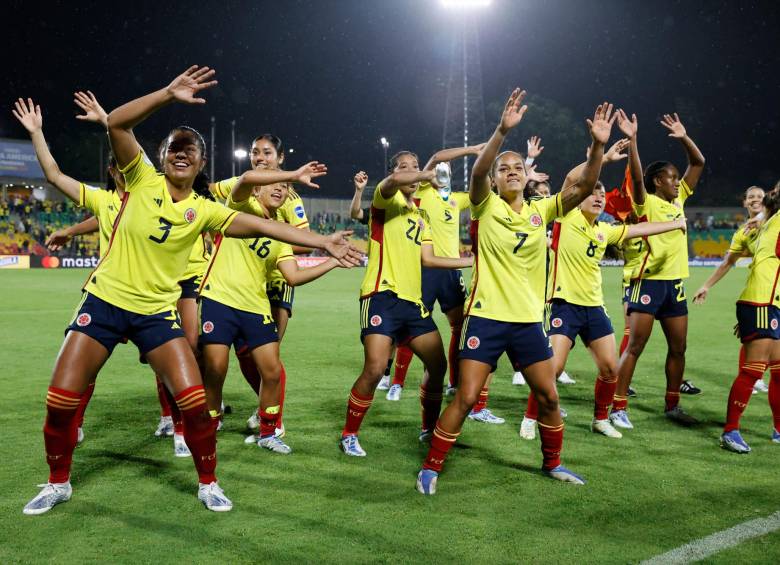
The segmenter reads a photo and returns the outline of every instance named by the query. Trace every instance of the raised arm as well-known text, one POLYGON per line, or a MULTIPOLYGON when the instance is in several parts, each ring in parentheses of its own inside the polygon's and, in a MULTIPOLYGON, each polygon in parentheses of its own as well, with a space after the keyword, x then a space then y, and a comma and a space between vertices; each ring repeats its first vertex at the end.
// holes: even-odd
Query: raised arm
POLYGON ((434 170, 424 170, 422 171, 405 171, 395 172, 391 174, 379 183, 378 187, 384 199, 392 198, 401 186, 405 186, 416 183, 426 181, 436 186, 436 176, 434 170))
POLYGON ((444 162, 448 162, 459 158, 471 155, 478 155, 485 145, 484 143, 472 146, 460 147, 447 149, 443 149, 434 153, 426 164, 423 170, 433 170, 437 164, 444 162))
POLYGON ((28 98, 26 102, 20 98, 15 103, 15 108, 11 111, 28 132, 31 138, 36 155, 47 181, 76 203, 80 201, 80 183, 71 177, 62 173, 50 151, 45 139, 42 129, 42 113, 39 105, 35 105, 32 99, 28 98))
POLYGON ((368 176, 363 170, 355 174, 353 181, 354 183, 354 194, 350 206, 350 217, 354 220, 361 221, 364 217, 362 206, 362 195, 368 181, 368 176))
POLYGON ((632 114, 630 121, 623 109, 618 109, 618 126, 629 140, 629 170, 632 182, 632 197, 634 202, 640 205, 644 204, 647 196, 642 167, 638 151, 637 135, 638 125, 636 114, 632 114))
POLYGON ((421 247, 421 260, 422 266, 429 268, 454 269, 467 268, 473 266, 473 256, 456 258, 439 257, 434 254, 433 245, 429 243, 424 243, 421 247))
POLYGON ((532 136, 527 142, 527 153, 525 161, 526 166, 528 167, 532 165, 537 157, 541 154, 544 149, 544 146, 541 146, 541 138, 537 136, 532 136))
POLYGON ((76 119, 99 124, 106 129, 108 125, 108 115, 102 107, 93 93, 89 90, 86 92, 78 91, 74 93, 74 102, 85 114, 75 116, 76 119))
POLYGON ((108 116, 108 129, 111 146, 120 169, 129 164, 136 156, 141 149, 133 133, 133 128, 159 109, 173 102, 182 102, 190 104, 205 104, 205 99, 196 97, 201 90, 217 85, 217 80, 211 80, 216 72, 206 67, 200 68, 195 64, 182 74, 177 77, 166 87, 131 101, 113 110, 108 116))
POLYGON ((519 124, 527 110, 527 106, 522 104, 526 92, 516 88, 512 93, 506 103, 499 123, 488 141, 478 156, 472 168, 471 179, 469 187, 469 195, 471 203, 478 204, 484 201, 488 196, 490 192, 489 174, 492 166, 502 146, 506 136, 510 130, 519 124))
POLYGON ((743 255, 736 253, 727 252, 722 261, 711 275, 696 292, 693 297, 693 304, 703 304, 708 296, 708 292, 725 276, 743 255))
POLYGON ((44 245, 51 251, 57 251, 61 249, 74 237, 81 235, 98 232, 99 226, 97 217, 93 216, 77 224, 57 230, 47 237, 44 245))
POLYGON ((593 120, 586 120, 588 125, 592 140, 587 160, 577 176, 570 172, 566 179, 574 180, 573 184, 564 185, 561 192, 561 199, 562 211, 564 215, 576 207, 593 192, 595 185, 599 178, 604 155, 604 148, 610 136, 612 127, 618 115, 612 113, 614 105, 604 102, 595 109, 593 120))
POLYGON ((665 222, 644 222, 627 226, 625 239, 631 239, 655 235, 672 231, 677 229, 686 230, 686 219, 683 217, 676 220, 665 222))
POLYGON ((335 268, 340 266, 339 261, 334 258, 330 258, 316 266, 305 268, 300 268, 296 261, 290 260, 279 263, 277 267, 289 285, 294 286, 300 286, 315 280, 329 272, 335 268))
POLYGON ((311 179, 327 174, 327 167, 313 160, 294 171, 274 170, 250 170, 241 175, 232 190, 231 197, 234 202, 243 202, 251 196, 253 187, 268 185, 285 182, 304 184, 313 188, 320 188, 311 179))
POLYGON ((662 126, 669 130, 669 136, 679 140, 686 152, 688 161, 688 166, 683 177, 689 187, 693 190, 697 184, 703 171, 705 163, 705 159, 702 153, 691 138, 687 134, 685 127, 680 120, 678 115, 675 112, 674 115, 664 115, 661 121, 662 126))

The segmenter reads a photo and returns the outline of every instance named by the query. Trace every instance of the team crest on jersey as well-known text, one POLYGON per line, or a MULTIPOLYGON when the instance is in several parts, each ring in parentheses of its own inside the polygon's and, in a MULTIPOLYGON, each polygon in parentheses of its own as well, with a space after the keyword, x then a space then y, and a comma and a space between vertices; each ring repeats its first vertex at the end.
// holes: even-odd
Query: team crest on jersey
POLYGON ((477 349, 480 345, 480 340, 477 336, 473 336, 468 338, 466 344, 469 349, 473 350, 477 349))
POLYGON ((214 323, 210 321, 207 321, 203 323, 202 327, 203 333, 207 334, 213 332, 214 328, 214 323))
POLYGON ((557 318, 552 319, 551 322, 551 326, 555 328, 559 328, 563 325, 563 321, 559 318, 555 317, 557 318))
POLYGON ((370 322, 371 326, 376 327, 382 324, 382 317, 378 315, 375 315, 370 318, 370 322))
POLYGON ((650 295, 645 294, 641 296, 640 301, 643 305, 647 305, 651 303, 651 299, 650 295))
POLYGON ((770 324, 772 330, 777 330, 778 328, 778 320, 776 319, 772 319, 772 322, 771 320, 770 324))
POLYGON ((302 205, 299 205, 294 208, 294 212, 299 219, 303 219, 305 215, 305 213, 304 209, 302 205))
POLYGON ((76 320, 76 324, 80 327, 84 327, 89 325, 91 322, 91 315, 88 313, 81 313, 83 314, 79 314, 76 320))
POLYGON ((534 214, 530 216, 530 222, 532 226, 537 227, 541 226, 543 222, 542 217, 538 214, 534 214))
POLYGON ((196 213, 194 209, 193 208, 189 208, 185 211, 184 216, 184 218, 188 223, 192 223, 196 218, 196 213))

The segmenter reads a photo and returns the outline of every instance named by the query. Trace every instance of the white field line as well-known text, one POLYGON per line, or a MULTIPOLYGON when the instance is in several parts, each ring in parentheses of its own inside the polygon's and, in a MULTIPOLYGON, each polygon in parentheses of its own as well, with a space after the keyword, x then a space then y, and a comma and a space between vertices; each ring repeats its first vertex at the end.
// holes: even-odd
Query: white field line
POLYGON ((730 528, 692 542, 642 562, 642 565, 680 564, 689 563, 704 559, 721 551, 738 545, 747 540, 780 530, 780 510, 766 517, 747 521, 730 528))

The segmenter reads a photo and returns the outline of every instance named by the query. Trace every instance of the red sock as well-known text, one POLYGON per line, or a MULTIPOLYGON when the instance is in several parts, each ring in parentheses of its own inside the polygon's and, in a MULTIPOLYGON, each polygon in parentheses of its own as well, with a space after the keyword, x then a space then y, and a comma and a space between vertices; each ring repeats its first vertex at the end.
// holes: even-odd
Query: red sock
POLYGON ((421 385, 419 394, 422 411, 422 430, 426 431, 434 429, 440 414, 443 395, 441 391, 436 392, 427 390, 424 386, 421 385))
POLYGON ((667 389, 665 393, 665 411, 669 411, 673 409, 678 406, 680 398, 680 394, 679 389, 675 390, 669 390, 667 389))
POLYGON ((624 334, 620 344, 619 353, 621 357, 628 345, 630 336, 630 330, 627 326, 624 330, 624 334))
POLYGON ((283 423, 283 412, 285 399, 286 383, 286 371, 284 366, 282 363, 281 367, 281 371, 279 381, 279 409, 277 425, 276 427, 280 427, 283 423))
POLYGON ((447 454, 456 441, 460 433, 449 433, 442 429, 438 423, 437 423, 434 429, 429 451, 423 465, 423 469, 429 469, 440 473, 447 454))
POLYGON ((606 376, 599 375, 596 380, 595 387, 594 418, 597 420, 604 420, 608 418, 608 412, 609 408, 613 403, 614 396, 617 385, 617 377, 610 381, 606 376))
POLYGON ((202 385, 195 385, 184 390, 174 397, 181 413, 183 424, 183 432, 185 441, 192 454, 193 459, 199 478, 199 483, 208 484, 216 481, 215 472, 217 462, 216 447, 216 432, 207 408, 205 391, 202 385))
POLYGON ((413 351, 406 345, 398 345, 396 352, 395 365, 396 363, 395 370, 392 382, 393 385, 397 384, 403 387, 405 382, 409 366, 413 357, 413 351))
POLYGON ((280 414, 280 406, 272 406, 264 410, 261 408, 258 413, 260 421, 260 437, 263 438, 273 436, 278 425, 280 414))
POLYGON ((527 408, 524 417, 534 420, 538 420, 538 403, 534 394, 530 392, 527 402, 527 408))
POLYGON ((47 462, 50 468, 49 483, 66 483, 69 479, 73 453, 77 440, 77 413, 82 395, 77 393, 50 386, 47 393, 46 404, 47 414, 43 429, 46 455, 47 462))
POLYGON ((459 380, 459 362, 458 358, 460 339, 462 329, 462 325, 451 326, 451 334, 448 351, 449 379, 449 383, 450 387, 458 388, 459 380))
POLYGON ((352 387, 348 401, 345 425, 342 432, 342 437, 348 435, 356 435, 358 432, 364 417, 371 405, 373 399, 373 395, 369 396, 362 396, 352 387))
POLYGON ((770 362, 769 366, 770 370, 770 378, 768 398, 773 418, 773 424, 776 431, 780 432, 780 361, 776 360, 770 362))
POLYGON ((560 456, 562 450, 563 442, 564 424, 556 427, 545 425, 538 421, 538 427, 541 443, 541 448, 543 456, 543 469, 550 470, 561 464, 560 456))
POLYGON ((255 393, 255 395, 259 395, 260 387, 260 374, 256 365, 249 352, 240 354, 236 353, 242 375, 255 393))
POLYGON ((95 382, 91 382, 88 386, 81 398, 79 406, 77 412, 77 428, 82 427, 83 425, 85 412, 93 394, 95 386, 95 382))
POLYGON ((486 408, 487 406, 489 395, 489 390, 487 386, 484 386, 480 391, 477 401, 472 408, 472 413, 476 413, 486 408))
POLYGON ((733 382, 728 399, 727 409, 726 424, 724 428, 724 432, 728 432, 739 429, 739 422, 742 414, 746 408, 752 394, 753 387, 756 381, 762 377, 767 365, 767 362, 746 362, 742 366, 738 375, 733 382))
POLYGON ((628 397, 614 394, 614 398, 612 404, 612 411, 623 411, 627 410, 628 402, 628 397))
POLYGON ((174 434, 179 435, 183 435, 184 431, 181 412, 174 397, 167 387, 163 383, 162 389, 162 393, 165 397, 171 413, 171 416, 174 428, 174 434))
POLYGON ((160 405, 161 413, 161 417, 171 417, 171 405, 169 401, 169 397, 166 393, 166 388, 164 384, 160 378, 156 375, 156 384, 157 388, 158 400, 160 405))

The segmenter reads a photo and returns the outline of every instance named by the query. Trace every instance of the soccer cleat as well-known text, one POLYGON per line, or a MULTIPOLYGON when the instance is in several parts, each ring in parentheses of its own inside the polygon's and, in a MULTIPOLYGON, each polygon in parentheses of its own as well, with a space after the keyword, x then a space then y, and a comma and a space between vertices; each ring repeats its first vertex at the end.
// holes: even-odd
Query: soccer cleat
POLYGON ((563 371, 559 377, 558 376, 557 382, 564 385, 569 385, 576 384, 576 382, 571 376, 570 377, 566 371, 563 371))
POLYGON ((536 420, 525 417, 523 417, 520 428, 519 434, 521 438, 527 440, 531 440, 535 439, 536 435, 536 428, 537 424, 536 420))
POLYGON ((455 396, 457 389, 456 387, 450 386, 448 385, 446 389, 445 394, 446 396, 451 397, 455 396))
POLYGON ((22 512, 27 515, 38 515, 47 512, 56 505, 63 502, 67 502, 72 497, 72 488, 69 481, 65 483, 49 483, 38 485, 42 489, 39 494, 27 503, 22 512))
POLYGON ((703 391, 697 387, 689 380, 684 380, 680 387, 680 391, 682 394, 695 395, 699 394, 703 391))
POLYGON ((780 432, 779 432, 775 429, 773 429, 771 441, 774 443, 776 443, 780 444, 780 432))
POLYGON ((568 415, 567 411, 562 407, 559 407, 559 412, 562 419, 566 419, 568 415))
POLYGON ((232 502, 225 494, 216 481, 208 484, 199 483, 198 492, 198 499, 210 510, 216 512, 226 512, 232 509, 232 502))
POLYGON ((403 388, 400 384, 393 384, 390 388, 385 398, 389 401, 400 401, 401 395, 403 388))
POLYGON ((77 434, 77 441, 76 446, 79 446, 83 441, 85 436, 82 427, 78 427, 77 434))
POLYGON ((675 422, 683 426, 687 427, 694 426, 700 422, 695 418, 686 413, 680 406, 675 406, 674 408, 665 412, 666 417, 675 422))
POLYGON ((551 470, 543 470, 544 474, 551 478, 564 482, 569 482, 578 485, 584 485, 585 483, 584 479, 578 475, 564 467, 563 465, 559 465, 551 470))
POLYGON ((617 439, 622 438, 622 434, 617 430, 613 426, 608 419, 598 420, 594 418, 591 424, 591 431, 595 433, 599 433, 603 435, 608 437, 617 439))
POLYGON ((349 434, 349 435, 343 436, 340 441, 340 447, 345 454, 349 456, 360 457, 366 457, 366 452, 361 447, 356 434, 349 434))
POLYGON ((422 469, 418 474, 416 485, 418 492, 427 495, 434 495, 436 491, 436 487, 438 475, 438 472, 428 469, 422 469))
POLYGON ((505 419, 495 416, 489 409, 485 408, 477 412, 472 411, 468 414, 468 418, 475 421, 491 424, 501 424, 505 423, 505 419))
POLYGON ((285 428, 283 423, 282 422, 281 426, 275 428, 275 435, 277 438, 281 438, 285 436, 286 432, 285 428))
POLYGON ((218 432, 222 431, 224 427, 224 425, 222 419, 219 419, 216 428, 216 430, 214 431, 218 432))
POLYGON ((257 444, 258 440, 259 440, 259 436, 253 434, 245 437, 244 442, 245 444, 249 445, 253 444, 257 444))
POLYGON ((260 424, 259 419, 257 413, 257 409, 255 409, 252 414, 247 420, 247 429, 254 430, 259 429, 260 424))
POLYGON ((739 430, 733 430, 728 432, 725 432, 721 435, 720 444, 724 449, 737 453, 744 454, 749 453, 751 449, 741 436, 739 430))
POLYGON ((387 390, 390 388, 391 384, 391 380, 389 375, 384 375, 377 386, 377 390, 387 390))
POLYGON ((613 426, 620 428, 627 429, 633 429, 633 424, 631 423, 625 410, 614 410, 609 414, 609 419, 613 426))
POLYGON ((430 443, 432 439, 433 435, 433 432, 429 430, 421 430, 417 440, 421 443, 430 443))
POLYGON ((754 394, 759 392, 763 393, 767 393, 768 391, 768 387, 766 383, 763 379, 759 379, 754 383, 753 392, 754 394))
POLYGON ((636 391, 633 387, 629 386, 628 388, 627 395, 628 397, 632 397, 633 398, 637 397, 637 393, 636 391))
POLYGON ((512 385, 521 386, 525 385, 526 383, 525 379, 521 371, 517 371, 513 373, 512 381, 512 385))
POLYGON ((280 454, 291 454, 291 448, 280 439, 274 435, 265 437, 262 437, 257 440, 257 446, 261 447, 280 454))
POLYGON ((186 443, 182 434, 174 434, 174 455, 177 457, 190 457, 191 453, 186 443))
POLYGON ((172 418, 171 416, 161 416, 157 428, 154 433, 154 437, 169 437, 173 436, 174 432, 174 428, 172 418))

